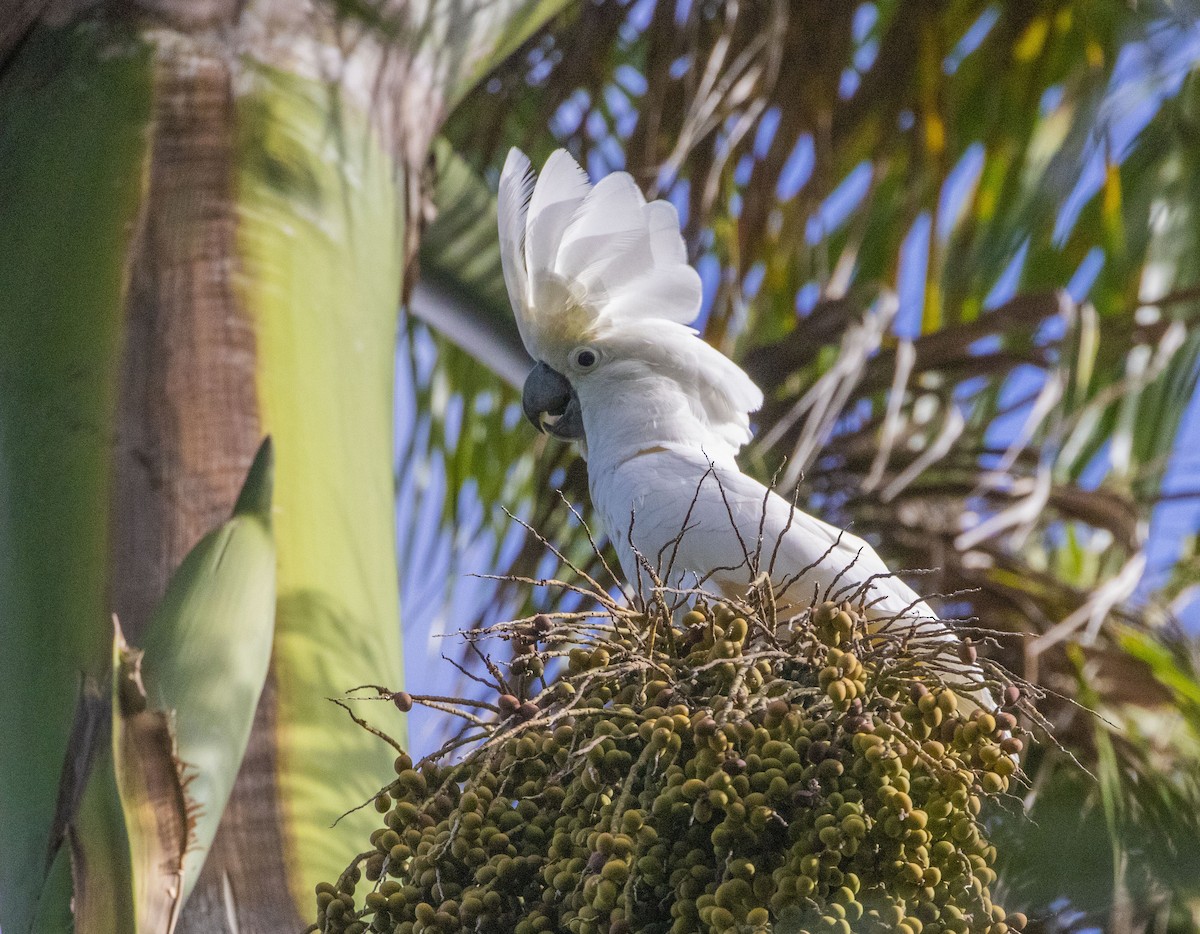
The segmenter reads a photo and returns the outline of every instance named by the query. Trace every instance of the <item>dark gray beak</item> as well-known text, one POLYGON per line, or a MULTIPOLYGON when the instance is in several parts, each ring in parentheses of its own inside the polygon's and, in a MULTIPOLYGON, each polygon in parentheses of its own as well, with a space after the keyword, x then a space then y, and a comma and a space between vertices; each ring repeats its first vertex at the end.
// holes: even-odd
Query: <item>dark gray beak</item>
POLYGON ((526 379, 523 390, 522 406, 526 417, 539 430, 564 440, 581 440, 584 436, 582 417, 578 397, 566 378, 543 362, 538 362, 526 379))

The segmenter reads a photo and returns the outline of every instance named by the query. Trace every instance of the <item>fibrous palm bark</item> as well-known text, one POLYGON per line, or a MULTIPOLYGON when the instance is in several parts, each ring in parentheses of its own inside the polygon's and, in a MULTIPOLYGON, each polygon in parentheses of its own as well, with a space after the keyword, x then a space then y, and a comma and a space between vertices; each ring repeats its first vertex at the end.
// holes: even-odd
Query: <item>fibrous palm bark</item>
MULTIPOLYGON (((546 17, 555 4, 527 2, 398 5, 143 0, 133 3, 8 4, 0 13, 0 248, 0 454, 4 485, 0 524, 0 621, 6 648, 0 667, 0 703, 8 721, 0 741, 0 819, 6 838, 0 869, 0 925, 18 933, 57 913, 44 902, 67 897, 61 872, 45 883, 56 846, 56 793, 82 674, 103 680, 110 669, 113 611, 136 645, 174 569, 198 539, 227 515, 262 435, 273 435, 277 453, 275 524, 279 565, 275 646, 249 750, 205 870, 182 917, 181 930, 298 930, 316 879, 333 871, 348 855, 324 829, 343 811, 370 796, 390 760, 369 735, 327 728, 341 713, 323 699, 365 681, 399 685, 401 674, 394 554, 391 403, 396 321, 406 260, 420 223, 422 165, 444 113, 492 62, 546 17)), ((340 827, 348 842, 369 826, 352 815, 340 827)))

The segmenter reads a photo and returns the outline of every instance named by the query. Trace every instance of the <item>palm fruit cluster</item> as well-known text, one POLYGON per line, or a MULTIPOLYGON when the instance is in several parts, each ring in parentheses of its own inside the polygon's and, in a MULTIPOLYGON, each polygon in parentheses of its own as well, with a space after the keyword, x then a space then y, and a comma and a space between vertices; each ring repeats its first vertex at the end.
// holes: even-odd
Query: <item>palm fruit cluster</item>
POLYGON ((904 641, 870 631, 854 607, 825 602, 785 629, 767 626, 748 609, 701 602, 677 625, 649 626, 643 616, 599 626, 594 618, 514 624, 505 637, 525 641, 506 678, 495 664, 499 696, 483 742, 457 763, 446 754, 415 766, 406 754, 396 759, 396 777, 375 799, 383 820, 364 854, 334 883, 317 886, 317 928, 328 934, 486 932, 600 934, 729 934, 863 931, 932 934, 1021 930, 1026 920, 992 901, 995 856, 980 818, 987 798, 1004 793, 1015 778, 1016 720, 1008 709, 982 710, 940 676, 936 657, 915 658, 904 641), (543 672, 557 664, 564 668, 556 680, 543 672))

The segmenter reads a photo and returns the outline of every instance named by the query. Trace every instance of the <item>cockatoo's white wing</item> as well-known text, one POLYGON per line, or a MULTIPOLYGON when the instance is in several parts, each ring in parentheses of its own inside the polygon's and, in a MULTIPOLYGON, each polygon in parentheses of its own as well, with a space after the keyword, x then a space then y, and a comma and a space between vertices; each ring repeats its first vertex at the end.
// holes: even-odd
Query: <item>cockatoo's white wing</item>
POLYGON ((693 580, 710 575, 709 584, 733 596, 741 596, 758 573, 768 573, 775 586, 788 585, 778 598, 799 610, 838 592, 846 599, 860 589, 873 617, 901 615, 932 619, 934 615, 907 583, 894 576, 868 542, 801 511, 732 464, 716 465, 695 452, 675 449, 658 452, 630 460, 610 474, 593 479, 593 496, 598 502, 618 499, 602 487, 612 484, 638 490, 629 515, 604 517, 611 528, 632 528, 631 543, 616 543, 624 565, 634 561, 633 548, 665 578, 689 574, 693 580))
MULTIPOLYGON (((754 563, 778 585, 788 584, 786 591, 777 595, 777 602, 790 604, 796 611, 827 598, 862 600, 869 608, 869 615, 878 618, 900 615, 928 618, 935 616, 912 588, 893 574, 868 542, 797 508, 753 478, 740 472, 719 472, 721 487, 717 493, 722 505, 729 504, 725 521, 732 521, 754 557, 754 563)), ((702 554, 687 556, 700 560, 714 560, 704 539, 698 539, 692 547, 702 554)))
MULTIPOLYGON (((749 586, 766 576, 774 588, 775 604, 782 618, 799 614, 814 603, 832 599, 864 604, 868 617, 878 620, 903 619, 896 632, 910 634, 925 644, 957 642, 957 636, 904 581, 893 575, 869 543, 804 512, 738 469, 732 460, 716 463, 697 451, 671 447, 636 457, 614 469, 590 477, 593 495, 630 583, 647 598, 658 580, 669 587, 700 588, 742 600, 749 586)), ((978 682, 982 674, 976 663, 960 662, 956 651, 941 657, 942 670, 966 681, 978 682)), ((968 689, 965 695, 987 710, 996 706, 987 689, 968 689)))

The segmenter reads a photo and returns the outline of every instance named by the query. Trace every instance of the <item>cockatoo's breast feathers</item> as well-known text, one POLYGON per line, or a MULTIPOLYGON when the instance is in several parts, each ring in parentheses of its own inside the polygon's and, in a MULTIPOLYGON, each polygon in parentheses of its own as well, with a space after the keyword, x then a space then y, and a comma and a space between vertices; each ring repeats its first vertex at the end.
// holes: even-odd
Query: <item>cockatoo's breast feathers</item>
POLYGON ((564 149, 552 153, 536 180, 527 157, 515 148, 509 154, 499 180, 498 223, 505 280, 522 339, 531 356, 563 372, 571 349, 594 342, 630 349, 627 339, 637 334, 638 355, 665 378, 679 380, 681 390, 695 396, 691 404, 706 425, 731 436, 736 449, 749 438, 747 413, 761 406, 762 395, 742 370, 684 326, 694 320, 702 302, 701 278, 689 264, 676 209, 666 201, 647 202, 631 176, 623 172, 610 174, 591 187, 585 172, 564 149), (667 358, 681 365, 658 367, 667 358))

